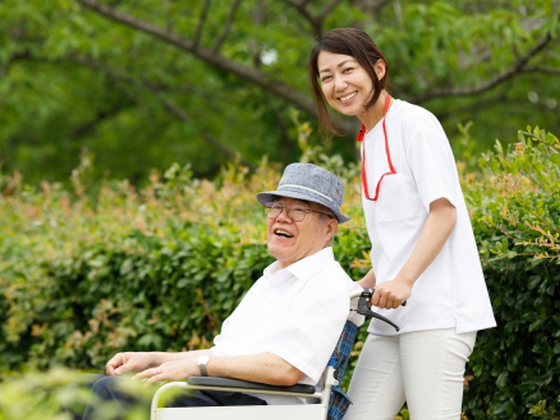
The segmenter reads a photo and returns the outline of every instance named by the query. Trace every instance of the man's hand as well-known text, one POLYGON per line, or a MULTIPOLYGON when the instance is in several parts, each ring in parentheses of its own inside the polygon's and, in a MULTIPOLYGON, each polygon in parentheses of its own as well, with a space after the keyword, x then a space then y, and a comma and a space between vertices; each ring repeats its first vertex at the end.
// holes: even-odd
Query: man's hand
POLYGON ((371 304, 377 307, 387 309, 393 309, 397 308, 411 296, 412 288, 412 282, 403 281, 398 278, 378 285, 375 287, 375 292, 371 299, 371 304))
POLYGON ((158 352, 125 352, 123 353, 118 353, 110 359, 106 366, 106 373, 109 375, 121 375, 128 372, 140 372, 152 367, 162 364, 158 352))
POLYGON ((177 360, 163 363, 159 366, 147 369, 135 375, 132 379, 146 379, 146 385, 164 381, 173 380, 177 381, 181 380, 185 380, 192 376, 200 376, 200 370, 194 358, 188 358, 190 359, 177 360))

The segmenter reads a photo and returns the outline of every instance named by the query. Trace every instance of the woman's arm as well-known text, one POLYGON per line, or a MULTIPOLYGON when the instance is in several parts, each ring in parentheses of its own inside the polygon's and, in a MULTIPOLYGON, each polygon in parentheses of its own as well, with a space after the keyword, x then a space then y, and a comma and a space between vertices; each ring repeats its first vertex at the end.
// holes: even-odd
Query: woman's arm
POLYGON ((375 287, 376 283, 376 279, 374 270, 373 268, 358 282, 362 287, 367 288, 371 288, 375 287))
POLYGON ((418 241, 411 255, 402 268, 395 279, 381 284, 377 286, 371 301, 372 305, 387 309, 396 308, 410 297, 413 284, 438 255, 449 236, 456 222, 456 209, 446 198, 441 198, 430 203, 430 212, 418 241))

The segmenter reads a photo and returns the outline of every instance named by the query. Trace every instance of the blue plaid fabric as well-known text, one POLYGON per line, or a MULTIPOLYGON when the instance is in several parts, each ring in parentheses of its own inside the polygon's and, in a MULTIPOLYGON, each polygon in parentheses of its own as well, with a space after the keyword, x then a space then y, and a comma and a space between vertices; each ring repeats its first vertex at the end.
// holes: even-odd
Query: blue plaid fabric
MULTIPOLYGON (((334 377, 340 382, 342 382, 349 358, 357 335, 358 327, 350 321, 347 321, 333 353, 327 365, 332 366, 335 370, 334 377)), ((349 398, 338 384, 331 389, 331 393, 329 407, 327 415, 327 420, 341 420, 351 403, 349 398)))

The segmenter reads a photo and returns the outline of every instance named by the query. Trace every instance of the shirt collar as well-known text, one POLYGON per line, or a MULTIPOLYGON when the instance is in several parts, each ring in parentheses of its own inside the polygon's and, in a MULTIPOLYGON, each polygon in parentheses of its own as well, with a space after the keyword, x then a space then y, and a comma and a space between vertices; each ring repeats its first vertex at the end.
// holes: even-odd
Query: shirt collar
POLYGON ((276 261, 267 267, 264 271, 264 276, 272 276, 284 270, 288 272, 299 279, 304 279, 323 269, 326 261, 334 261, 334 256, 332 248, 330 246, 323 249, 290 265, 284 269, 281 269, 278 261, 276 261))

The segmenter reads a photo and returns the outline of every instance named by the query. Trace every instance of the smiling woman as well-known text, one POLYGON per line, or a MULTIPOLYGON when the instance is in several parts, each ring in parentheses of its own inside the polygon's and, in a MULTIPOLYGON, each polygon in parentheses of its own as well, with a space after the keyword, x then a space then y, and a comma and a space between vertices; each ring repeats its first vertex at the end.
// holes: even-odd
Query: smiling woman
POLYGON ((325 102, 325 98, 331 107, 346 115, 355 115, 367 108, 368 109, 375 105, 380 95, 387 86, 389 78, 387 67, 387 62, 383 54, 365 33, 357 31, 338 31, 336 37, 325 37, 313 48, 309 63, 309 76, 322 127, 331 132, 336 132, 331 120, 325 102), (355 105, 354 110, 346 108, 342 105, 355 105), (355 98, 361 92, 362 98, 355 98))
MULTIPOLYGON (((337 54, 326 51, 320 54, 318 58, 319 75, 321 82, 321 88, 330 106, 334 109, 346 115, 358 116, 367 109, 367 104, 372 100, 373 86, 371 77, 359 63, 358 61, 343 54, 337 54)), ((374 65, 376 75, 378 79, 385 74, 385 66, 384 61, 378 60, 374 65)))
POLYGON ((356 116, 363 124, 357 140, 361 143, 362 163, 363 206, 372 248, 371 256, 372 268, 360 282, 363 287, 376 287, 370 303, 402 328, 398 334, 372 320, 368 329, 370 335, 361 353, 349 391, 353 404, 344 418, 351 420, 386 420, 394 418, 406 400, 413 419, 455 419, 460 417, 464 367, 473 349, 477 331, 495 326, 492 310, 452 151, 439 121, 427 110, 391 97, 387 89, 388 75, 387 60, 366 32, 351 28, 328 31, 311 51, 309 74, 323 130, 335 132, 326 105, 347 116, 356 116), (408 306, 399 307, 407 299, 408 306))

